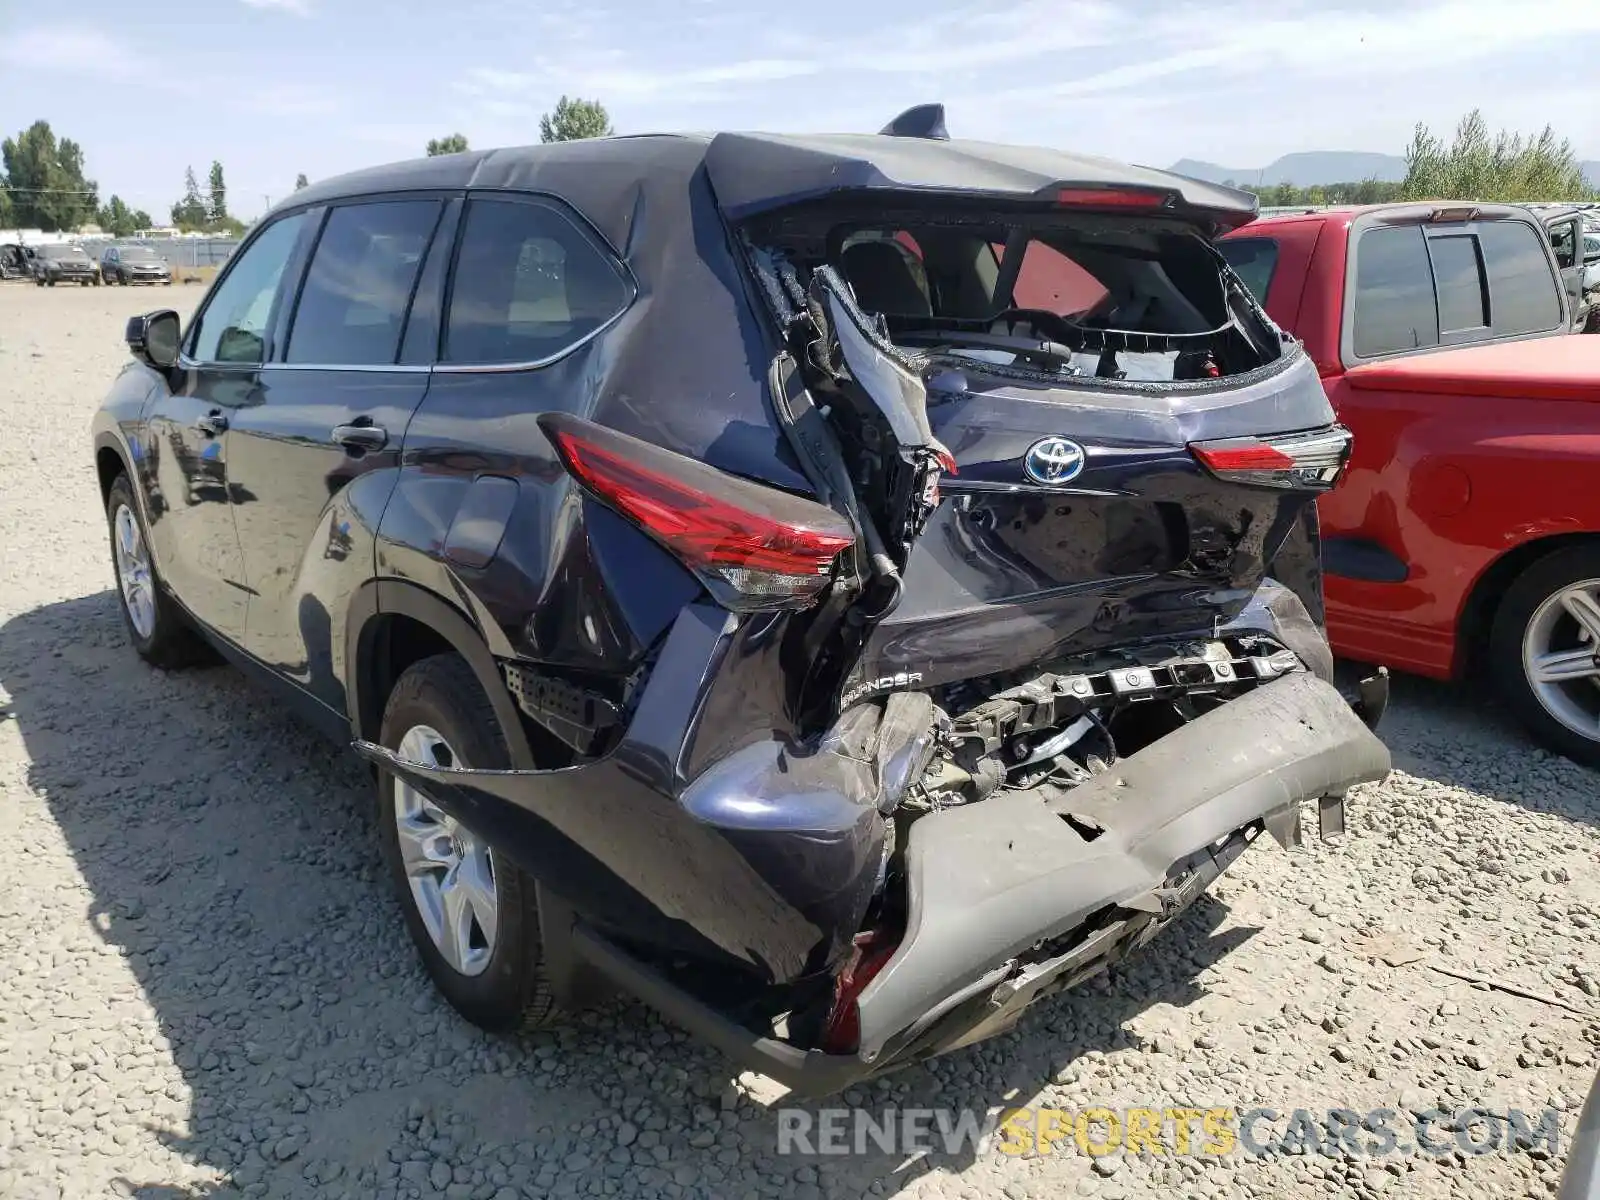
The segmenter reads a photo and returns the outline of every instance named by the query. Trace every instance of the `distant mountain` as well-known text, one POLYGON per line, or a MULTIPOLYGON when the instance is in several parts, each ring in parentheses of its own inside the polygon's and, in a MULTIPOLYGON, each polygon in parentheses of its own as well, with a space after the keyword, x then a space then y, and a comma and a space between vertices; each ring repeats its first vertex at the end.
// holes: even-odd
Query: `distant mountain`
MULTIPOLYGON (((1407 170, 1402 156, 1364 152, 1313 151, 1286 154, 1263 168, 1230 168, 1206 161, 1184 158, 1167 168, 1176 173, 1218 183, 1229 181, 1247 187, 1272 185, 1287 182, 1299 187, 1360 182, 1369 178, 1390 182, 1402 181, 1407 170)), ((1579 163, 1590 185, 1600 189, 1600 159, 1579 163)))
POLYGON ((1398 182, 1406 176, 1405 160, 1400 156, 1369 152, 1312 151, 1286 154, 1263 168, 1231 168, 1199 160, 1183 158, 1169 168, 1173 172, 1217 183, 1231 180, 1238 185, 1251 186, 1273 185, 1288 182, 1298 187, 1359 182, 1370 178, 1386 182, 1398 182))

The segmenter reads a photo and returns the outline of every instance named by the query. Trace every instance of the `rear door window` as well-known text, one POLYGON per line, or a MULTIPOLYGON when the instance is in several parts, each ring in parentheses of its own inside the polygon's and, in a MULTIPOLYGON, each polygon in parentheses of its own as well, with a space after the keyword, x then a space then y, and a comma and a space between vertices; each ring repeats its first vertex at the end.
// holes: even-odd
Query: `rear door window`
POLYGON ((1219 242, 1217 248, 1233 270, 1261 305, 1266 305, 1271 284, 1278 262, 1278 243, 1276 239, 1262 237, 1230 239, 1219 242))
POLYGON ((593 335, 625 308, 632 298, 632 287, 620 268, 575 221, 544 200, 474 199, 468 203, 454 270, 445 323, 444 361, 461 364, 535 364, 555 357, 593 335))
POLYGON ((1439 317, 1431 268, 1422 229, 1416 225, 1372 228, 1362 233, 1358 241, 1352 336, 1354 355, 1364 358, 1439 345, 1439 317))
POLYGON ((1552 271, 1542 235, 1529 222, 1513 219, 1482 222, 1479 232, 1489 289, 1493 335, 1499 337, 1554 330, 1561 324, 1561 295, 1556 276, 1552 271))
POLYGON ((1479 331, 1478 336, 1485 336, 1489 322, 1486 289, 1478 238, 1470 234, 1454 234, 1446 236, 1432 236, 1428 241, 1438 303, 1438 321, 1442 340, 1446 335, 1460 331, 1479 331))
POLYGON ((293 319, 286 360, 298 364, 381 365, 395 363, 402 329, 421 261, 443 205, 439 200, 408 200, 346 205, 332 209, 317 243, 293 319))

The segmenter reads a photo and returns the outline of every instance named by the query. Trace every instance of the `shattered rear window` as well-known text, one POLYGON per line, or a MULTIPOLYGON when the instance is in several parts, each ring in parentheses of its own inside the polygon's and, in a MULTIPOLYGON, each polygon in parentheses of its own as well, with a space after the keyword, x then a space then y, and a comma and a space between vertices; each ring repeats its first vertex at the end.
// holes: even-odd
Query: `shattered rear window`
POLYGON ((1278 357, 1280 349, 1267 334, 1259 308, 1244 291, 1225 281, 1215 250, 1201 229, 1179 218, 1008 206, 974 209, 972 201, 924 205, 898 213, 880 200, 854 208, 838 200, 785 210, 753 220, 746 232, 797 311, 812 273, 825 264, 839 273, 860 310, 873 319, 888 344, 907 353, 1014 371, 1132 381, 1200 380, 1249 371, 1278 357))

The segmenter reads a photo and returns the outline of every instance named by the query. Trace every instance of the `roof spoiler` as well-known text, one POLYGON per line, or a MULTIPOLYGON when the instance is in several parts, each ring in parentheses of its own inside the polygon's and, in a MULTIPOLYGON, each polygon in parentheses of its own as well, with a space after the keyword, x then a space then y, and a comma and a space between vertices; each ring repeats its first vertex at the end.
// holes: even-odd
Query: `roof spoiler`
POLYGON ((946 141, 950 140, 946 126, 944 105, 938 103, 930 103, 911 107, 901 113, 879 131, 880 135, 917 138, 946 141))

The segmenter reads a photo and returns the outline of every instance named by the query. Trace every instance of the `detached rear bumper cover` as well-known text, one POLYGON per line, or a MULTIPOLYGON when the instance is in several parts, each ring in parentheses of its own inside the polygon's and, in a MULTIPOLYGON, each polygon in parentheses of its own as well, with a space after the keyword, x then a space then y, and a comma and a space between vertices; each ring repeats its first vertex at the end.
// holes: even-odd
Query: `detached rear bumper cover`
MULTIPOLYGON (((986 1023, 1010 1007, 1010 1019, 1049 983, 1035 977, 1026 996, 1005 989, 1005 982, 1028 968, 1017 960, 1031 949, 1069 934, 1107 906, 1161 912, 1165 885, 1177 867, 1254 823, 1296 818, 1301 800, 1342 793, 1352 785, 1384 777, 1390 754, 1332 686, 1303 671, 1287 675, 1190 723, 1086 784, 1050 798, 1035 791, 1011 793, 930 815, 912 825, 906 851, 909 898, 908 928, 900 949, 860 996, 861 1055, 868 1061, 908 1048, 907 1029, 929 1027, 973 999, 988 997, 971 1015, 986 1023), (1089 840, 1078 829, 1093 826, 1103 831, 1089 840), (998 977, 988 988, 972 986, 993 973, 998 977)), ((1045 964, 1067 971, 1080 965, 1066 950, 1045 964)))
MULTIPOLYGON (((860 1050, 851 1056, 802 1051, 740 1025, 684 992, 579 921, 574 949, 595 966, 743 1064, 765 1072, 803 1093, 825 1094, 903 1063, 1002 1032, 1037 998, 1069 985, 1148 939, 1237 856, 1247 842, 1240 831, 1297 828, 1298 804, 1383 777, 1390 765, 1388 752, 1334 688, 1309 673, 1296 671, 1207 714, 1074 790, 1008 793, 925 816, 912 825, 906 849, 908 928, 897 953, 859 997, 860 1050)), ((485 803, 498 794, 519 793, 519 808, 534 809, 562 782, 577 784, 594 767, 558 772, 480 772, 422 768, 366 742, 358 750, 466 817, 494 826, 485 803)), ((607 799, 588 788, 567 798, 598 819, 607 799)), ((593 832, 627 840, 627 829, 601 819, 593 832)), ((712 855, 700 869, 719 878, 712 855)))

